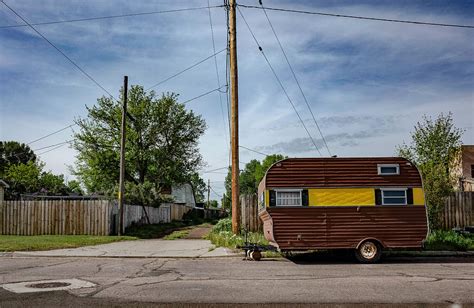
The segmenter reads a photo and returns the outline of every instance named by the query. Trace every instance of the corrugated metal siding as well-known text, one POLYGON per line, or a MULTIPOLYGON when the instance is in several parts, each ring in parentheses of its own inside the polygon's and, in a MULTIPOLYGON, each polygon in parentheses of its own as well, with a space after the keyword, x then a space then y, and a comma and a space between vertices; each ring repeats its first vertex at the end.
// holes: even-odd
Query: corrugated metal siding
POLYGON ((264 180, 266 189, 281 187, 347 187, 393 186, 401 186, 405 187, 409 186, 422 187, 421 179, 416 167, 403 158, 393 157, 375 157, 373 158, 293 158, 284 160, 279 163, 272 166, 268 171, 264 180), (400 175, 392 175, 382 176, 378 175, 377 164, 400 164, 400 175))
POLYGON ((425 207, 413 206, 379 206, 375 207, 312 207, 290 208, 269 208, 259 214, 264 223, 264 232, 267 239, 282 250, 299 250, 334 248, 355 248, 363 239, 374 238, 382 242, 385 247, 420 247, 427 234, 427 224, 425 207))

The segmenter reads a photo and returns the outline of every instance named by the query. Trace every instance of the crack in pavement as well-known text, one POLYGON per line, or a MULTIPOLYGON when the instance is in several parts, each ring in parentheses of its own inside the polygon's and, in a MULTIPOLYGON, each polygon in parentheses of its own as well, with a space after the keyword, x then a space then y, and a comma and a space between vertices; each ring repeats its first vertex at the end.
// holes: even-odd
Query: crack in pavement
POLYGON ((39 265, 29 266, 20 268, 12 269, 14 270, 4 271, 0 272, 0 274, 8 274, 12 272, 16 272, 24 270, 32 269, 37 268, 46 268, 61 265, 74 262, 75 261, 68 261, 64 262, 61 262, 52 264, 44 265, 39 265))
POLYGON ((428 282, 436 282, 446 280, 451 281, 449 280, 456 281, 474 281, 474 278, 454 277, 437 277, 429 276, 417 275, 413 275, 405 273, 396 273, 400 276, 411 278, 419 278, 434 279, 431 281, 425 281, 428 282))

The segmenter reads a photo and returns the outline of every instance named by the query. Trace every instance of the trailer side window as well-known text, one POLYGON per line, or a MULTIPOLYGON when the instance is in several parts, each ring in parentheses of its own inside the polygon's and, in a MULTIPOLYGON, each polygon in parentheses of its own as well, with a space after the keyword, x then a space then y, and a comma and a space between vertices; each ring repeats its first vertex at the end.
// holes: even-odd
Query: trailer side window
POLYGON ((382 189, 381 192, 381 197, 382 205, 404 205, 408 204, 407 191, 406 189, 401 189, 397 190, 393 189, 387 190, 389 189, 382 189))
POLYGON ((399 175, 400 173, 400 171, 399 164, 379 164, 377 165, 378 169, 378 175, 399 175))
POLYGON ((294 191, 276 191, 276 206, 301 206, 302 204, 302 191, 300 190, 296 190, 294 191))

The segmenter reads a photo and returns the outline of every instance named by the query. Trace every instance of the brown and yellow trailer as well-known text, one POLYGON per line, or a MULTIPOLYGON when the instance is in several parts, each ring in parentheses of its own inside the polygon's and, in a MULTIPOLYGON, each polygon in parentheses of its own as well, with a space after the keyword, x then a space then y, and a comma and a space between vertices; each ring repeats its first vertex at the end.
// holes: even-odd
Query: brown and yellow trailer
POLYGON ((370 158, 291 158, 280 161, 271 166, 259 185, 259 215, 263 222, 264 234, 269 243, 282 251, 328 249, 354 249, 358 260, 362 262, 375 262, 379 260, 383 249, 392 248, 421 248, 428 231, 425 202, 422 179, 416 167, 406 159, 397 157, 372 157, 370 158))

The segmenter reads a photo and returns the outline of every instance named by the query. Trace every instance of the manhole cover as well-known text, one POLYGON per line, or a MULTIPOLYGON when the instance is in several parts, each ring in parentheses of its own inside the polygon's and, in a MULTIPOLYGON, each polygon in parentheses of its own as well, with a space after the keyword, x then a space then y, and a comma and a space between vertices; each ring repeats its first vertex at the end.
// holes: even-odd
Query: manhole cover
POLYGON ((78 279, 56 279, 54 280, 45 280, 22 282, 12 283, 8 283, 0 285, 3 289, 16 293, 43 292, 57 291, 61 291, 77 289, 86 288, 91 288, 97 286, 94 283, 78 279))
POLYGON ((71 285, 71 283, 63 282, 48 282, 46 283, 40 283, 30 284, 26 285, 26 287, 33 288, 43 289, 48 288, 53 288, 66 287, 71 285))

